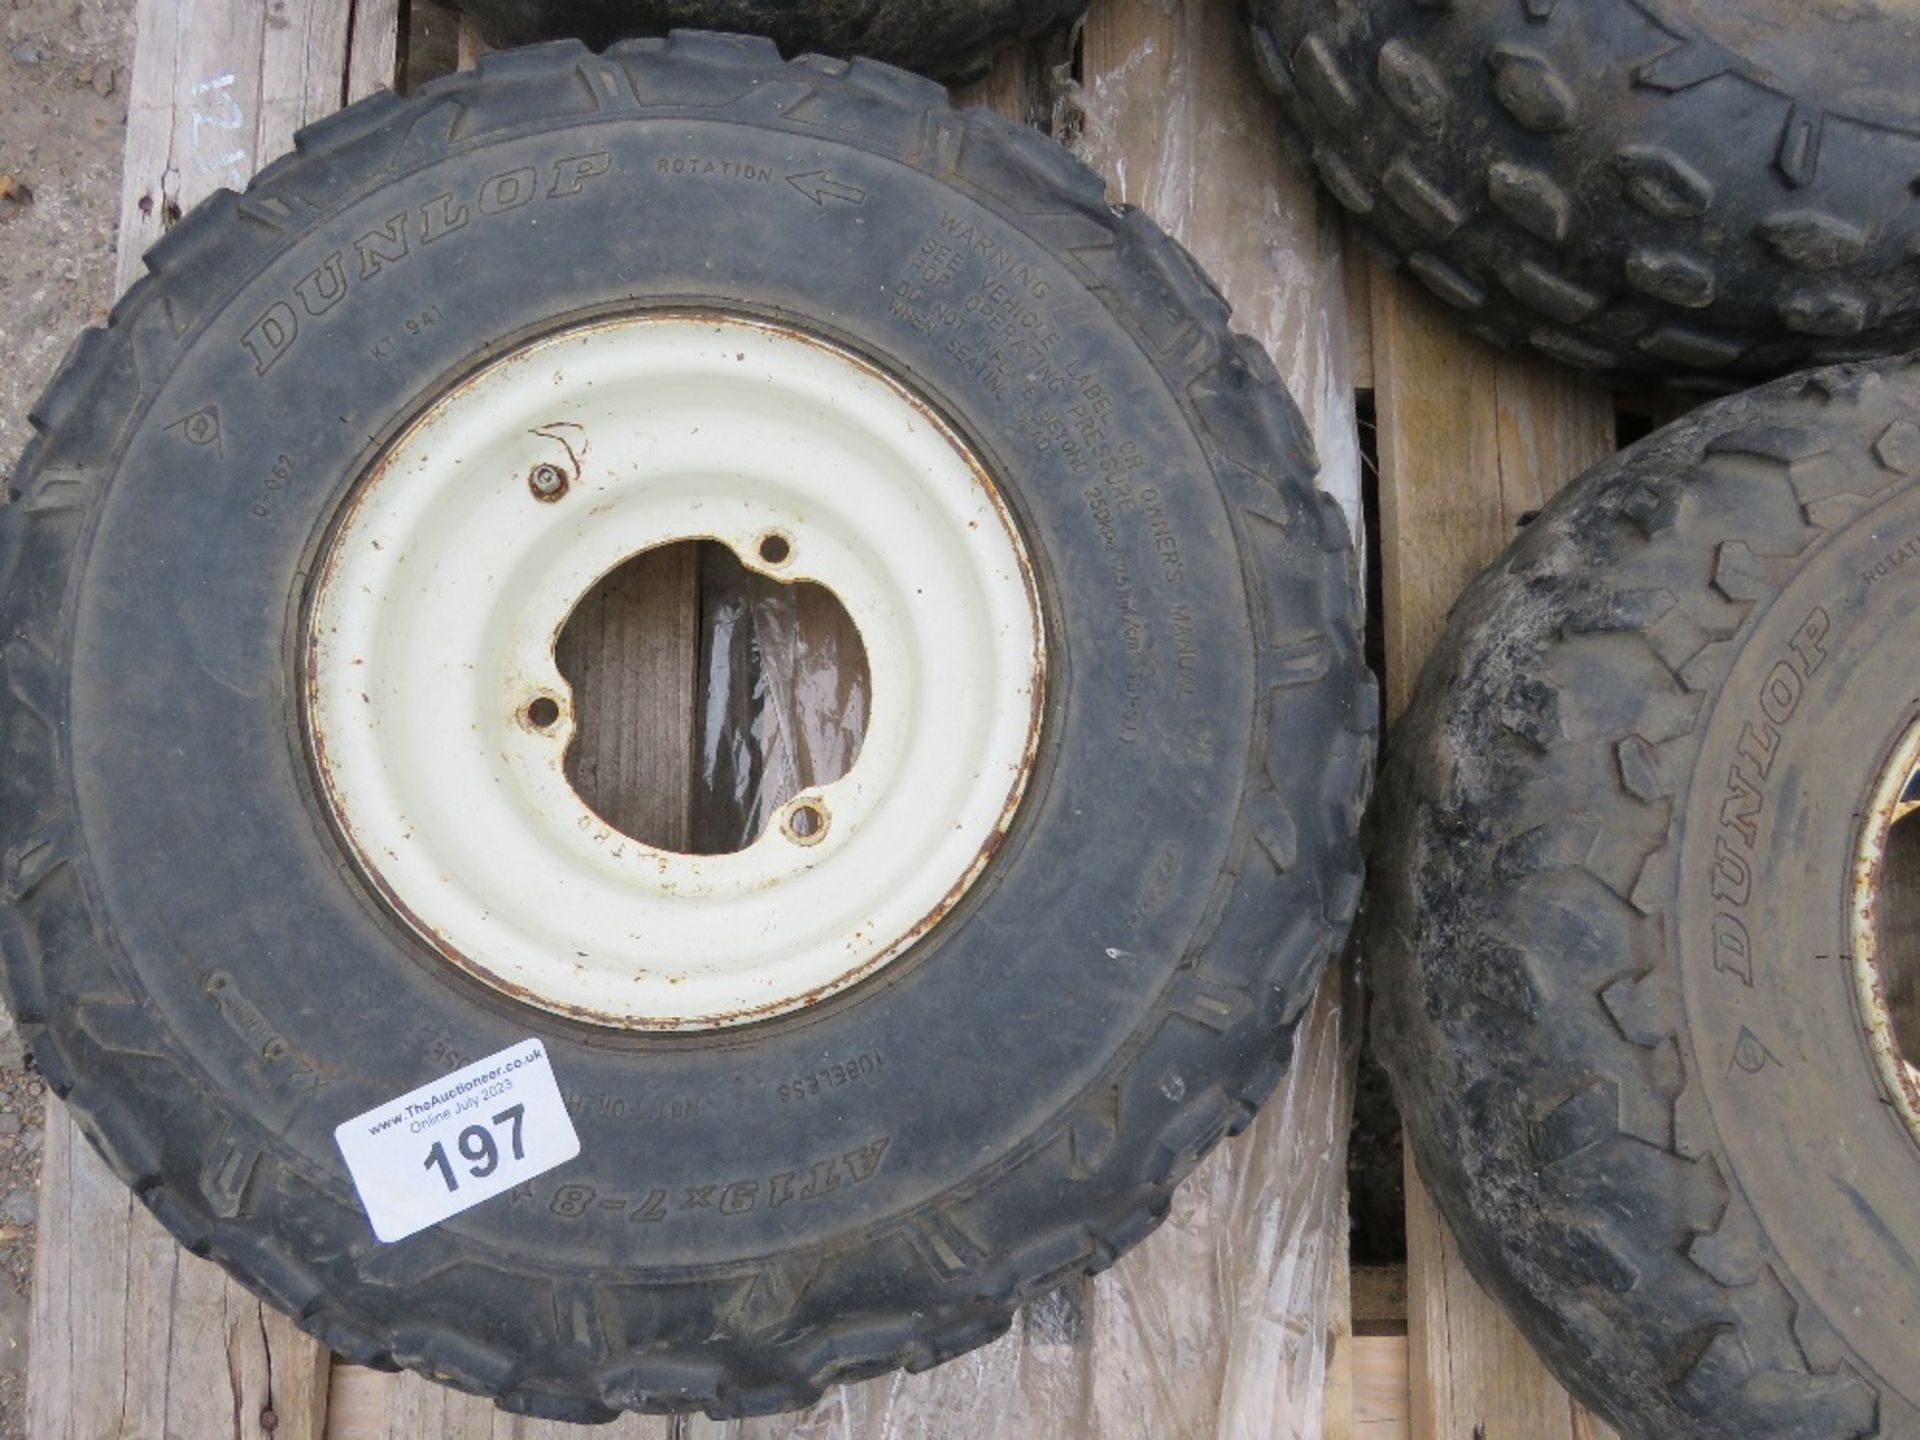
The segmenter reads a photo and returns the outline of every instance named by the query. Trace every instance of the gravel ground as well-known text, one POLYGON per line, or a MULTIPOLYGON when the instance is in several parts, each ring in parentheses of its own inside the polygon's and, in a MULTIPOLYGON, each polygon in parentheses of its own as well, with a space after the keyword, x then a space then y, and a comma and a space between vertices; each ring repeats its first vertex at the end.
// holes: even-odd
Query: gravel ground
POLYGON ((132 32, 130 0, 0 0, 0 354, 0 474, 7 474, 28 436, 26 414, 79 328, 104 318, 110 304, 132 32))
POLYGON ((25 1382, 29 1309, 37 1215, 37 1194, 46 1092, 42 1081, 22 1069, 0 1070, 0 1438, 18 1440, 25 1436, 25 1382))
MULTIPOLYGON (((80 328, 104 318, 113 298, 114 247, 132 36, 132 0, 0 0, 0 358, 0 481, 6 481, 29 433, 27 412, 80 328)), ((0 1440, 20 1440, 25 1434, 25 1371, 45 1085, 28 1071, 10 1018, 0 1014, 0 1440)))

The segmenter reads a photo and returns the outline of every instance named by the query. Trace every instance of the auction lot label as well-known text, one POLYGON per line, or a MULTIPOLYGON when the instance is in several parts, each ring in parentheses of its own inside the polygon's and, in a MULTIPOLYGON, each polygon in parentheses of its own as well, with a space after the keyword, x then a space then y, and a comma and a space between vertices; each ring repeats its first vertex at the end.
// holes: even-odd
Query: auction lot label
POLYGON ((334 1135, 378 1240, 396 1242, 502 1193, 577 1156, 581 1148, 541 1041, 532 1038, 444 1076, 338 1125, 334 1135))

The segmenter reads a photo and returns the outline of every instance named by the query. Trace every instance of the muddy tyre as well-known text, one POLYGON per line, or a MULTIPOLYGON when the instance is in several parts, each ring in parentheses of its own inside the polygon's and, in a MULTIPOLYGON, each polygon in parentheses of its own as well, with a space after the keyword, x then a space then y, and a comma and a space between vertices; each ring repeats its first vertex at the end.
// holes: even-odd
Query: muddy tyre
POLYGON ((1086 0, 792 0, 453 0, 452 7, 469 15, 491 42, 503 46, 574 37, 598 48, 625 39, 662 35, 677 27, 734 32, 770 38, 789 56, 810 51, 874 58, 954 82, 984 74, 995 49, 1011 41, 1039 36, 1072 23, 1086 10, 1086 0))
POLYGON ((1417 1159, 1469 1262, 1574 1391, 1636 1440, 1915 1440, 1920 1421, 1920 953, 1915 950, 1917 700, 1908 659, 1919 651, 1920 365, 1904 360, 1823 370, 1714 404, 1598 468, 1550 504, 1460 602, 1393 738, 1382 784, 1365 947, 1377 969, 1377 1051, 1393 1076, 1417 1159))
POLYGON ((1283 96, 1314 170, 1379 245, 1382 257, 1423 283, 1484 338, 1533 349, 1579 367, 1690 376, 1768 376, 1822 361, 1887 354, 1920 343, 1920 220, 1911 198, 1920 173, 1920 95, 1910 81, 1920 50, 1920 11, 1884 0, 1603 0, 1599 3, 1381 0, 1254 0, 1255 36, 1265 74, 1283 96))
POLYGON ((417 1369, 526 1413, 593 1421, 624 1408, 759 1412, 807 1402, 831 1382, 935 1363, 999 1335, 1024 1299, 1111 1261, 1164 1217, 1173 1187, 1219 1139, 1240 1129, 1286 1069, 1295 1020, 1355 911, 1374 704, 1357 642, 1351 544, 1276 373, 1183 252, 1055 144, 983 112, 951 112, 939 86, 869 62, 782 61, 770 42, 683 35, 592 53, 571 42, 494 56, 407 99, 377 97, 302 133, 296 153, 174 226, 104 328, 84 334, 44 398, 0 524, 0 936, 7 993, 43 1071, 104 1155, 167 1226, 355 1362, 417 1369), (687 856, 630 841, 558 783, 571 702, 550 656, 558 618, 614 562, 684 535, 720 536, 752 567, 828 584, 861 629, 872 671, 871 721, 856 765, 735 856, 687 856), (578 1157, 391 1245, 376 1241, 334 1128, 462 1065, 533 1039, 544 1045, 580 1144, 578 1157), (917 915, 886 906, 925 876, 917 915))

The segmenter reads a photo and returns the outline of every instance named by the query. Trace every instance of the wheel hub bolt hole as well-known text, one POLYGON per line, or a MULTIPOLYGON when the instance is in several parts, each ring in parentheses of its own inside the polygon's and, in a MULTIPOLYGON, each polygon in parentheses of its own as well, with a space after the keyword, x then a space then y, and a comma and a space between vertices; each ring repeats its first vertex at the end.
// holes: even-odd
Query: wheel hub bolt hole
POLYGON ((557 701, 549 696, 542 695, 535 698, 527 705, 525 713, 528 722, 533 728, 543 730, 548 729, 556 723, 560 715, 560 707, 557 701))
POLYGON ((798 844, 807 845, 817 844, 824 838, 828 824, 828 814, 825 806, 818 800, 808 799, 796 802, 787 812, 783 822, 783 829, 788 838, 798 844))
POLYGON ((792 543, 788 537, 776 531, 770 531, 761 536, 757 546, 757 552, 761 560, 768 565, 777 566, 786 564, 792 556, 792 543))
POLYGON ((559 467, 549 463, 542 463, 534 467, 529 476, 528 485, 535 498, 544 501, 556 500, 566 493, 569 483, 566 473, 559 467))

